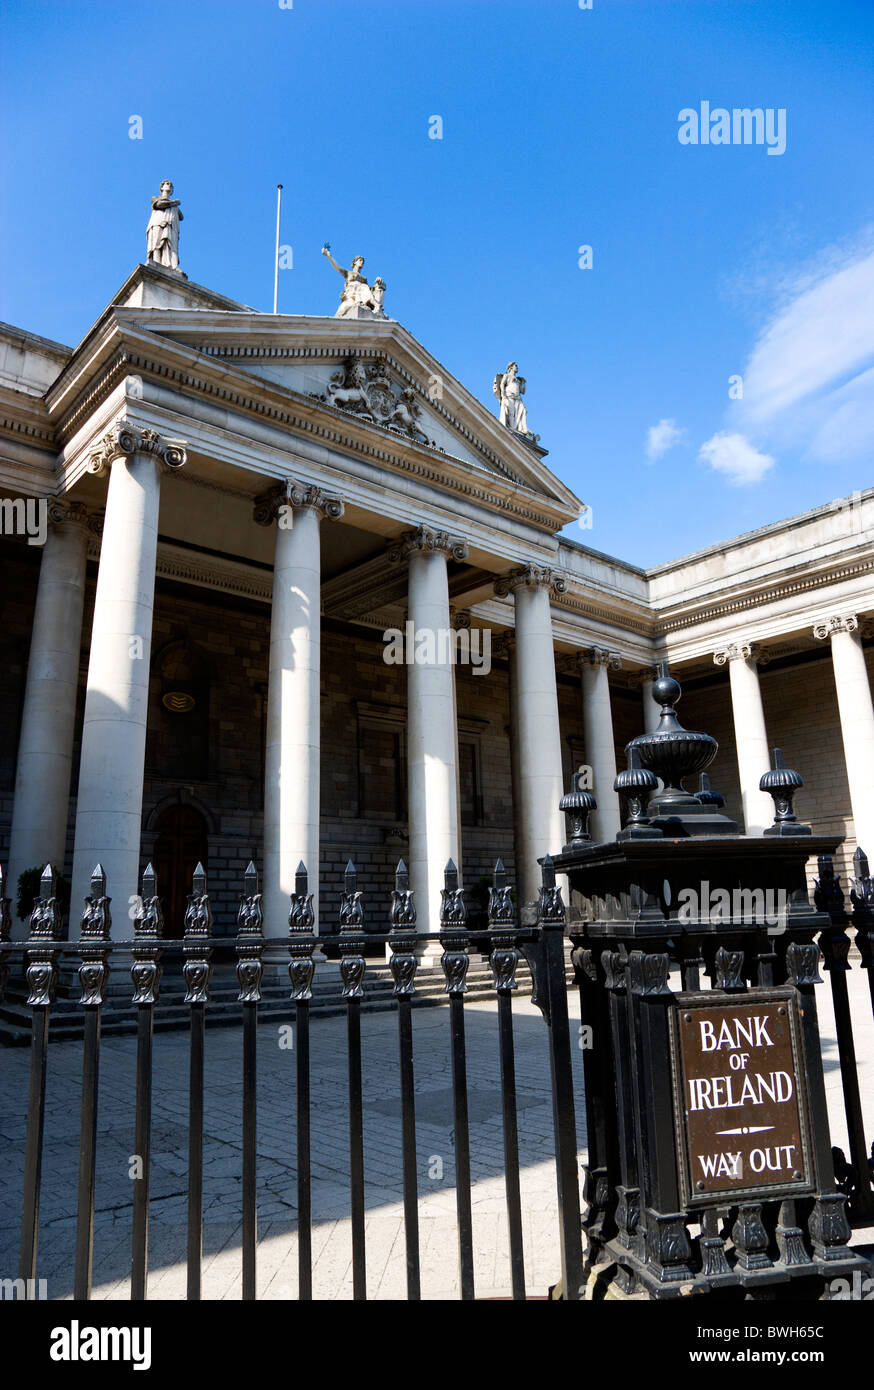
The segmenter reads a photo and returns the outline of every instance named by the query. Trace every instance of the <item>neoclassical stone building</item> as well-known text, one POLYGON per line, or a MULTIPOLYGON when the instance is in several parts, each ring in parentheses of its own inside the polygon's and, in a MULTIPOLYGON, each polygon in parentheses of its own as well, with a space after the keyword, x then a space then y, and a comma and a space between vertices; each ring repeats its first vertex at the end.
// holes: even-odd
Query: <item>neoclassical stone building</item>
POLYGON ((423 929, 435 928, 444 861, 455 858, 469 887, 502 855, 526 905, 536 896, 537 858, 565 840, 558 803, 575 767, 590 766, 599 807, 591 828, 606 839, 621 826, 613 780, 626 742, 659 718, 649 694, 655 661, 666 657, 683 685, 682 722, 715 734, 721 746, 710 779, 752 833, 771 823, 772 804, 757 788, 775 744, 806 779, 797 809, 818 831, 839 831, 874 854, 874 718, 871 683, 874 600, 874 489, 645 571, 557 534, 580 514, 580 502, 546 465, 536 437, 505 425, 397 322, 348 303, 339 318, 262 314, 188 281, 174 266, 140 264, 74 350, 13 327, 0 328, 3 737, 0 761, 0 856, 14 884, 21 871, 51 859, 70 877, 76 913, 97 859, 107 871, 117 937, 131 934, 126 906, 150 857, 158 872, 170 934, 179 934, 189 873, 199 858, 206 863, 219 931, 232 932, 241 871, 250 854, 263 866, 267 933, 282 936, 297 861, 318 870, 322 929, 335 922, 343 864, 353 856, 372 908, 384 913, 395 861, 408 860, 423 929), (413 632, 489 631, 492 667, 452 663, 444 650, 430 663, 387 664, 384 631, 411 624, 413 632))

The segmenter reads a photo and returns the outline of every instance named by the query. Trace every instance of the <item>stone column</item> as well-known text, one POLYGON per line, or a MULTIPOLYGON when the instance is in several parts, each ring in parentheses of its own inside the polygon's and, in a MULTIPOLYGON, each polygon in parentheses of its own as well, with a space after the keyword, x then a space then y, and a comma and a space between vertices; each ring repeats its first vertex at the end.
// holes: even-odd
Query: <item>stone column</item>
POLYGON ((287 935, 289 906, 297 865, 302 860, 308 869, 317 933, 319 928, 320 826, 320 665, 321 588, 320 525, 323 517, 340 518, 344 510, 342 501, 316 488, 289 481, 256 501, 255 518, 262 525, 276 524, 276 533, 270 635, 264 798, 264 927, 266 936, 277 938, 287 935))
POLYGON ((714 663, 719 666, 728 665, 729 671, 737 760, 742 800, 745 834, 758 836, 773 823, 774 809, 772 799, 759 789, 760 778, 770 767, 770 755, 754 649, 750 643, 738 642, 714 652, 714 663))
POLYGON ((128 901, 139 892, 142 803, 161 471, 182 467, 187 459, 182 444, 121 421, 106 435, 89 463, 90 471, 100 474, 110 470, 92 632, 82 737, 72 880, 71 921, 76 923, 90 885, 91 870, 98 861, 103 865, 113 906, 113 936, 123 939, 133 935, 128 901))
POLYGON ((440 633, 448 633, 450 626, 447 559, 465 560, 467 543, 420 525, 389 551, 389 559, 397 563, 408 560, 408 620, 412 625, 414 651, 407 654, 407 768, 408 782, 410 879, 416 894, 417 924, 420 932, 439 930, 440 895, 447 859, 459 860, 457 736, 455 716, 454 669, 447 638, 440 642, 440 633))
POLYGON ((507 728, 510 750, 510 790, 512 799, 514 859, 515 869, 514 878, 518 880, 522 861, 523 831, 521 782, 518 732, 519 724, 517 662, 516 653, 516 639, 513 632, 507 631, 493 645, 493 655, 508 658, 508 698, 509 724, 507 728))
POLYGON ((641 693, 644 732, 648 734, 656 731, 659 725, 661 708, 658 702, 653 699, 652 690, 657 674, 654 668, 644 668, 639 674, 641 693))
POLYGON ((832 616, 814 627, 814 636, 820 640, 830 639, 834 674, 856 844, 874 861, 874 709, 857 615, 832 616))
MULTIPOLYGON (((638 672, 636 679, 639 683, 641 691, 642 705, 643 733, 650 734, 657 730, 660 722, 661 706, 652 696, 652 690, 654 682, 658 674, 657 668, 647 667, 638 672)), ((664 786, 662 779, 657 779, 658 790, 662 790, 664 786)))
POLYGON ((560 851, 565 839, 563 817, 558 807, 563 792, 560 732, 550 601, 551 592, 564 592, 566 580, 549 569, 526 563, 495 583, 495 592, 500 596, 513 593, 515 613, 514 687, 512 705, 513 736, 518 762, 518 836, 516 848, 517 889, 521 922, 531 917, 541 884, 540 857, 560 851))
POLYGON ((17 764, 9 856, 9 893, 15 910, 18 877, 24 870, 51 862, 63 872, 64 868, 84 598, 89 519, 83 504, 53 500, 48 506, 50 524, 42 556, 32 630, 17 764))
POLYGON ((580 654, 585 749, 587 762, 592 768, 592 789, 597 801, 597 810, 592 813, 589 829, 594 841, 602 843, 613 841, 621 827, 619 796, 613 789, 616 772, 615 747, 609 689, 608 670, 621 668, 621 661, 617 655, 601 648, 593 647, 580 654))

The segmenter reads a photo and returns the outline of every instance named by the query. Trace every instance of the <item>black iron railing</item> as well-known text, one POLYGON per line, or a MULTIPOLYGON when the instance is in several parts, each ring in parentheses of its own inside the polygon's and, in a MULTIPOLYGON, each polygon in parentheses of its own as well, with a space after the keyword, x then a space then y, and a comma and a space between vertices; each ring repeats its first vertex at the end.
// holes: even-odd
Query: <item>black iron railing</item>
POLYGON ((855 944, 859 952, 861 968, 867 971, 873 1012, 874 1008, 874 884, 865 852, 857 848, 853 861, 854 872, 851 890, 852 916, 846 911, 844 894, 834 870, 831 856, 819 856, 815 898, 817 907, 830 915, 831 927, 818 936, 824 968, 828 973, 831 989, 850 1157, 848 1162, 842 1150, 835 1147, 833 1155, 838 1186, 848 1195, 850 1214, 860 1222, 870 1222, 874 1216, 874 1141, 868 1148, 864 1128, 853 1026, 846 973, 851 970, 850 953, 852 943, 846 927, 855 924, 855 944))
MULTIPOLYGON (((346 1010, 347 1044, 349 1177, 354 1299, 367 1298, 361 1009, 366 987, 366 949, 379 942, 388 945, 397 1019, 407 1297, 418 1300, 421 1290, 412 1004, 420 952, 429 943, 440 948, 450 1029, 460 1297, 475 1297, 470 1141, 464 999, 471 953, 488 958, 497 1004, 504 1161, 513 1298, 526 1297, 512 1001, 517 968, 523 953, 532 970, 534 1003, 540 1007, 548 1029, 560 1229, 556 1240, 556 1266, 566 1298, 579 1298, 583 1283, 577 1150, 564 948, 565 912, 550 859, 545 860, 536 924, 520 928, 504 865, 497 863, 485 929, 469 930, 465 899, 454 864, 446 865, 439 933, 419 933, 406 866, 398 864, 385 933, 366 930, 364 900, 352 862, 347 865, 338 932, 316 935, 306 866, 298 865, 285 942, 265 937, 258 875, 252 862, 245 869, 235 944, 242 1023, 242 1297, 257 1296, 257 1020, 265 963, 285 954, 295 1014, 297 1194, 299 1299, 312 1299, 313 1281, 310 1049, 310 1005, 317 947, 336 948, 346 1010)), ((190 1031, 187 1190, 187 1299, 201 1298, 204 1173, 204 1073, 206 1025, 215 938, 206 876, 200 864, 194 872, 181 943, 164 939, 158 885, 151 864, 145 871, 130 942, 113 941, 106 875, 96 866, 75 947, 84 1019, 83 1073, 74 1291, 77 1300, 91 1297, 101 1016, 111 972, 129 964, 137 1031, 134 1107, 135 1151, 140 1164, 133 1188, 130 1298, 147 1298, 154 1015, 165 958, 182 955, 190 1031)), ((29 938, 11 943, 9 900, 0 894, 0 999, 14 958, 25 962, 32 1024, 19 1278, 36 1280, 49 1023, 58 983, 60 955, 67 951, 52 870, 46 867, 31 917, 29 938)))

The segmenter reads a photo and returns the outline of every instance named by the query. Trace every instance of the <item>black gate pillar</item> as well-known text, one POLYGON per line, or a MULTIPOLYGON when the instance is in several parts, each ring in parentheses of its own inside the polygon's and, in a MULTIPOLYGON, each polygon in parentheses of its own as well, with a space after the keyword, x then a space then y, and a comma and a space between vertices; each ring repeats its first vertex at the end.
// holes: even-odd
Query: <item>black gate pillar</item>
POLYGON ((870 1272, 868 1262, 850 1249, 845 1194, 837 1189, 832 1159, 816 1007, 818 936, 828 925, 828 916, 809 901, 806 868, 810 856, 833 854, 840 838, 814 835, 794 817, 792 798, 802 779, 783 767, 780 754, 761 784, 775 799, 775 825, 759 837, 746 837, 720 810, 722 800, 703 777, 699 793, 688 792, 682 780, 710 764, 718 748, 711 736, 682 729, 673 707, 681 690, 664 665, 652 693, 662 707, 659 728, 628 744, 629 766, 614 784, 626 801, 626 824, 614 843, 594 845, 584 829, 592 798, 576 790, 562 804, 572 817, 573 838, 554 862, 577 896, 582 919, 569 927, 584 1029, 591 1028, 591 1046, 584 1051, 589 1159, 584 1191, 588 1265, 615 1266, 615 1292, 660 1299, 710 1293, 725 1298, 828 1297, 830 1280, 870 1272))

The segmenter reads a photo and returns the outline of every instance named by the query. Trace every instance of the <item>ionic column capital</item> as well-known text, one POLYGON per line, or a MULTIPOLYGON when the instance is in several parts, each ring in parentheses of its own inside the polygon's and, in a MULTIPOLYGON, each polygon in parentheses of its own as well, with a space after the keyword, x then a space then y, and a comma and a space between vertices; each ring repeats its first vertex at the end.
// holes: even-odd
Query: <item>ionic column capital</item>
POLYGON ((756 645, 750 642, 741 641, 729 644, 713 653, 714 663, 718 666, 723 666, 732 661, 739 660, 756 660, 759 656, 759 650, 756 645))
POLYGON ((567 581, 563 575, 548 567, 544 567, 529 562, 510 571, 508 575, 502 576, 494 582, 494 592, 499 597, 504 597, 520 588, 547 588, 551 595, 564 593, 567 588, 567 581))
POLYGON ((813 629, 813 635, 816 640, 823 640, 830 638, 835 633, 851 633, 859 629, 859 618, 854 614, 832 616, 822 622, 815 625, 813 629))
POLYGON ((137 425, 125 420, 119 420, 104 435, 89 456, 87 468, 91 474, 103 475, 116 458, 140 454, 156 456, 167 468, 174 470, 183 467, 188 460, 184 441, 161 435, 155 430, 137 425))
POLYGON ((459 561, 467 560, 468 548, 467 542, 460 538, 452 537, 446 531, 435 531, 421 524, 413 530, 406 533, 388 550, 388 560, 393 563, 397 563, 413 554, 422 552, 443 553, 449 558, 459 561))
POLYGON ((288 479, 255 498, 253 518, 258 525, 268 526, 287 513, 283 510, 313 510, 320 518, 340 519, 344 512, 344 501, 337 496, 329 494, 316 485, 305 484, 293 479, 288 479))
POLYGON ((48 521, 53 528, 77 528, 90 534, 95 532, 95 525, 98 520, 97 514, 93 512, 83 503, 62 498, 52 498, 47 501, 48 521))
POLYGON ((613 669, 621 669, 622 663, 618 654, 607 649, 595 646, 582 650, 578 655, 577 660, 581 671, 587 668, 603 667, 613 669))

